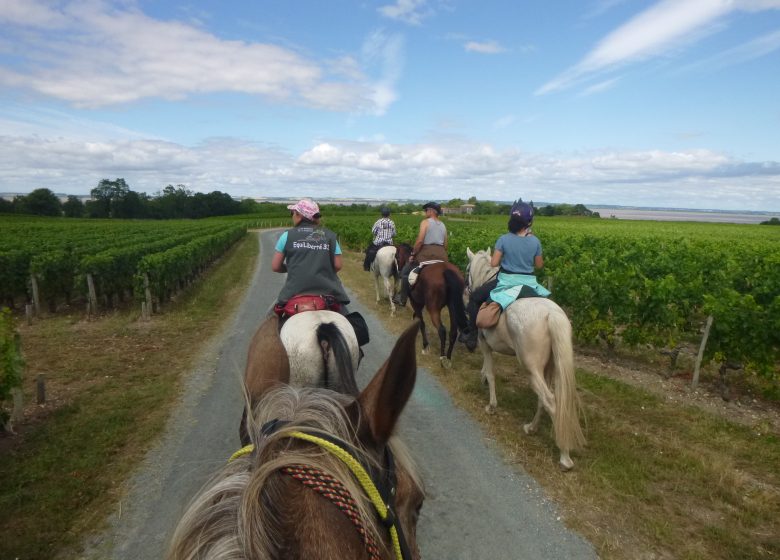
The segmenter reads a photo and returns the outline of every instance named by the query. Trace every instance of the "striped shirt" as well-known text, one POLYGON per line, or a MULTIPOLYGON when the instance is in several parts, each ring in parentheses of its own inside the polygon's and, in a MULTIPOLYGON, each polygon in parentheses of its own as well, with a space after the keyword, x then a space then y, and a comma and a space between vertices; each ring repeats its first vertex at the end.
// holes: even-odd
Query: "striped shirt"
POLYGON ((375 222, 372 228, 372 232, 374 236, 373 242, 375 246, 387 244, 392 244, 394 236, 396 235, 396 228, 394 222, 389 218, 383 217, 375 222))

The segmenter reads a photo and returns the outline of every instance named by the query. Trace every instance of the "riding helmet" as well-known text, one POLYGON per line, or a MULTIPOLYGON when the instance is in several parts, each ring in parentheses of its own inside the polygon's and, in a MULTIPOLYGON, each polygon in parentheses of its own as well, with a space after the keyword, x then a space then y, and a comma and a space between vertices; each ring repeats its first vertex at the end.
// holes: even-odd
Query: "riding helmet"
POLYGON ((522 199, 518 199, 513 204, 510 211, 510 217, 517 216, 526 227, 530 226, 533 220, 534 214, 534 210, 532 206, 522 201, 522 199))

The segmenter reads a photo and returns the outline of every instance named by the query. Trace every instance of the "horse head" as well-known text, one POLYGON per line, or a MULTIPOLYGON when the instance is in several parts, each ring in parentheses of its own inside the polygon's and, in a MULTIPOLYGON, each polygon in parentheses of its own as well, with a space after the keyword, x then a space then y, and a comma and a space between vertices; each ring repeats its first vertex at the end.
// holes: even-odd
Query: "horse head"
POLYGON ((469 289, 473 290, 481 286, 491 279, 495 278, 498 271, 498 267, 492 267, 490 263, 491 261, 491 252, 490 248, 473 252, 467 247, 466 251, 469 261, 466 272, 467 281, 469 289))
POLYGON ((412 246, 406 243, 400 243, 395 245, 396 249, 396 259, 398 266, 399 271, 408 263, 411 258, 411 254, 413 250, 412 246))
POLYGON ((374 558, 385 559, 419 559, 415 530, 424 495, 422 485, 405 447, 393 434, 398 420, 414 388, 416 376, 415 340, 420 324, 414 323, 400 336, 389 357, 358 397, 319 388, 298 388, 273 383, 261 394, 246 426, 252 444, 238 451, 192 502, 175 531, 168 556, 170 560, 199 557, 222 558, 320 558, 325 560, 374 558))

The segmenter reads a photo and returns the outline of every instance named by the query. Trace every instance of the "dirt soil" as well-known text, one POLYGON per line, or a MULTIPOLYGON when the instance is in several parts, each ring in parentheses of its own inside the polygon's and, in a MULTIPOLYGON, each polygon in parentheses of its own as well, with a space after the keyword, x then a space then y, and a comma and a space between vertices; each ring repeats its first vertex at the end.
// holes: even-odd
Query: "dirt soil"
POLYGON ((683 405, 693 405, 731 421, 755 428, 760 431, 770 431, 780 436, 780 403, 773 403, 744 394, 737 394, 733 388, 726 392, 728 400, 724 398, 722 389, 710 382, 700 382, 696 389, 691 388, 691 375, 689 371, 683 370, 672 376, 661 366, 650 364, 643 364, 619 358, 607 358, 588 352, 579 351, 576 356, 575 360, 578 367, 591 372, 604 375, 644 389, 669 401, 683 405))

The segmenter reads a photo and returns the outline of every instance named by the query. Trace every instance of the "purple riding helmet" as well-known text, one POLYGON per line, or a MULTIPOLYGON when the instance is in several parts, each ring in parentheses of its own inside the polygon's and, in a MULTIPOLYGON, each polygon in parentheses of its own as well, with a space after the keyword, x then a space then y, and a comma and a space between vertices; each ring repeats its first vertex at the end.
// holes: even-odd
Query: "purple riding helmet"
POLYGON ((510 217, 515 216, 519 217, 524 227, 530 227, 533 221, 534 211, 533 207, 519 199, 513 203, 510 212, 510 217))

